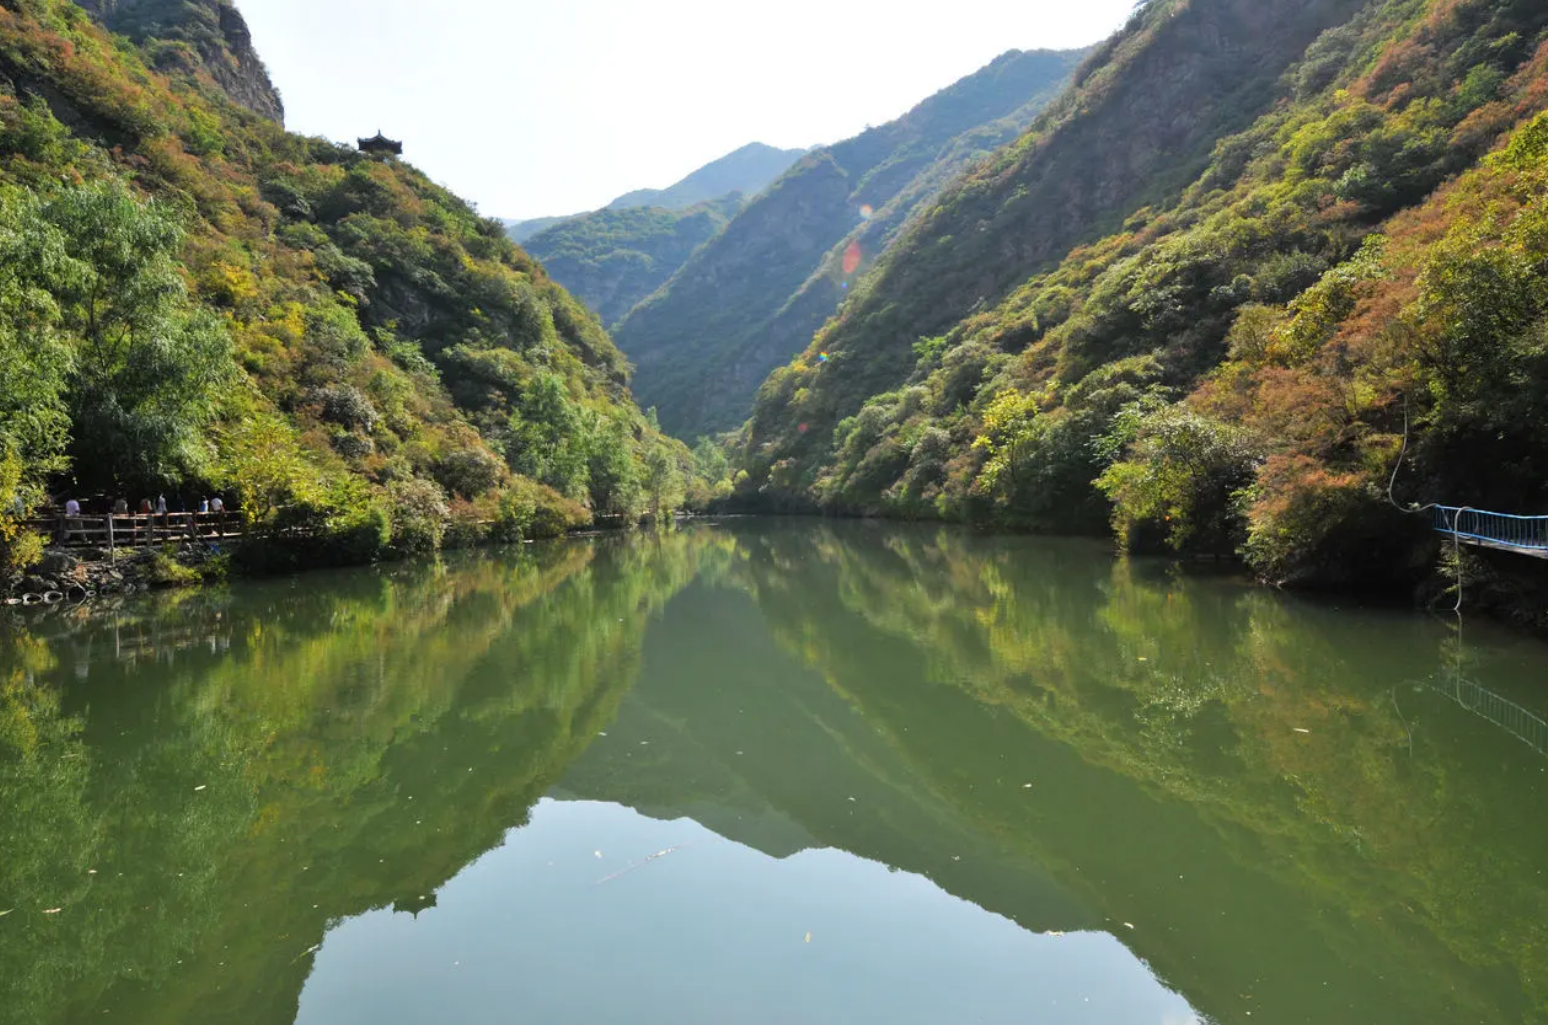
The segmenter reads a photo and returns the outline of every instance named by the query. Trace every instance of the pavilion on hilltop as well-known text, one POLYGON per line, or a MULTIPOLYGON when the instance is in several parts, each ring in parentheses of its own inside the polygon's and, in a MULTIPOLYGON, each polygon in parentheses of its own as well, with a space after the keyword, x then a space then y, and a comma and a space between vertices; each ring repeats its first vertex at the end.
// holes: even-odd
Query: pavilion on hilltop
POLYGON ((375 137, 358 139, 357 143, 360 151, 369 154, 398 156, 403 153, 403 143, 386 138, 379 130, 375 137))

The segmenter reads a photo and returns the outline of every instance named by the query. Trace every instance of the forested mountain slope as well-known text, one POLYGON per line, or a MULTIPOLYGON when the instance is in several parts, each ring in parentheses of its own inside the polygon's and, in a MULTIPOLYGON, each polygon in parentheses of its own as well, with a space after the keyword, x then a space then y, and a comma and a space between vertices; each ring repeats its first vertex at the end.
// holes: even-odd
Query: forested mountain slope
POLYGON ((719 199, 677 210, 659 206, 610 208, 564 220, 531 237, 524 246, 554 278, 600 316, 604 324, 616 325, 636 304, 660 287, 689 257, 696 248, 715 236, 744 205, 742 193, 734 192, 719 199))
POLYGON ((1243 553, 1258 571, 1278 581, 1363 582, 1409 577, 1429 555, 1425 518, 1398 511, 1411 499, 1543 512, 1548 452, 1537 429, 1548 401, 1548 300, 1542 202, 1548 171, 1548 6, 1532 0, 1152 0, 1083 66, 1072 89, 1021 139, 947 190, 865 277, 800 358, 769 377, 742 439, 745 499, 764 504, 986 520, 1059 529, 1096 529, 1108 518, 1129 543, 1243 553), (1405 439, 1407 461, 1387 494, 1405 439))
POLYGON ((770 371, 799 351, 833 310, 853 276, 886 247, 914 210, 970 163, 1016 137, 1063 85, 1081 55, 1073 52, 1013 51, 926 101, 901 118, 836 145, 815 150, 748 206, 720 235, 693 256, 660 292, 638 307, 617 327, 617 342, 637 367, 635 386, 642 405, 657 407, 664 428, 683 437, 732 427, 745 418, 757 386, 770 371))
MULTIPOLYGON (((14 517, 52 494, 104 501, 162 491, 175 498, 225 490, 259 525, 318 542, 308 559, 369 558, 389 545, 402 552, 436 547, 450 522, 459 535, 558 529, 604 511, 632 515, 681 500, 692 458, 650 426, 629 398, 624 361, 596 320, 489 221, 408 165, 297 136, 226 97, 210 64, 218 49, 191 63, 161 58, 191 51, 180 32, 209 13, 239 42, 240 15, 224 2, 182 6, 193 22, 169 21, 175 39, 146 36, 142 46, 108 34, 80 6, 60 0, 9 0, 0 6, 0 501, 0 559, 11 568, 36 554, 36 540, 17 534, 14 517)), ((110 20, 174 6, 146 3, 103 6, 110 20)))

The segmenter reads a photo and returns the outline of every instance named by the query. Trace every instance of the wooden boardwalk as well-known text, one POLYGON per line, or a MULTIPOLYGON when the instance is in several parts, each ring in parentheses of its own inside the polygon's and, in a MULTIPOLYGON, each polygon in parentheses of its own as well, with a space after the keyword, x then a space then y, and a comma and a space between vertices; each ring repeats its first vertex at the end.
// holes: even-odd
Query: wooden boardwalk
POLYGON ((112 551, 117 548, 185 541, 217 541, 242 536, 245 524, 240 514, 228 510, 219 513, 105 514, 69 516, 61 515, 25 521, 25 525, 48 538, 51 546, 69 548, 102 548, 112 551))

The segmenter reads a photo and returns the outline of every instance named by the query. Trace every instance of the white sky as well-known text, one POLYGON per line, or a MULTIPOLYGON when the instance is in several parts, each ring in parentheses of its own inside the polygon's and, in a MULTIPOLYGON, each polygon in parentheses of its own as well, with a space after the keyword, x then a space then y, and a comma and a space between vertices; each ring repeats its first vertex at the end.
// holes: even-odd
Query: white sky
POLYGON ((291 130, 346 141, 380 130, 405 142, 405 157, 491 215, 518 218, 565 214, 596 208, 633 188, 666 186, 703 164, 752 140, 790 149, 838 141, 898 116, 924 98, 1010 49, 1078 47, 1096 42, 1121 25, 1135 0, 775 0, 757 5, 720 0, 237 0, 281 94, 291 130))

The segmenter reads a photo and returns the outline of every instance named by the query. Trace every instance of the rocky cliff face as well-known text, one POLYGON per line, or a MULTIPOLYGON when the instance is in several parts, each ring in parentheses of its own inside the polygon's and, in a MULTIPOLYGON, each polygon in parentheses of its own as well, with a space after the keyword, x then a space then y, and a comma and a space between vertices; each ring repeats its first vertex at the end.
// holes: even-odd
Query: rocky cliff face
POLYGON ((159 71, 207 76, 234 102, 262 116, 284 123, 282 100, 253 44, 247 23, 237 8, 227 0, 77 0, 78 4, 108 28, 147 46, 148 55, 159 71))

